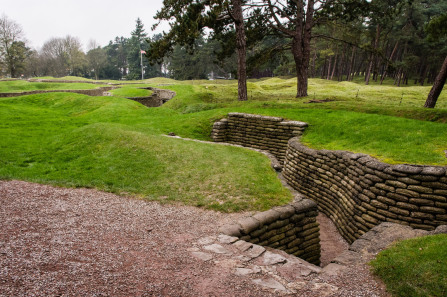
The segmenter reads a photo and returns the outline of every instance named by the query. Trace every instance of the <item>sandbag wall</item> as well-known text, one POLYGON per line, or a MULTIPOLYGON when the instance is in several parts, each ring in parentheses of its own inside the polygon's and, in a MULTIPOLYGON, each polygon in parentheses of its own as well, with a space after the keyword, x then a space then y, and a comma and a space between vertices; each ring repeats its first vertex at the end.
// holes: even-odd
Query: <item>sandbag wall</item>
POLYGON ((294 188, 317 203, 320 211, 329 216, 336 225, 343 237, 351 243, 373 227, 385 221, 408 225, 414 228, 429 230, 434 230, 437 226, 447 224, 447 184, 446 167, 432 166, 402 165, 392 165, 383 163, 367 155, 343 151, 313 150, 301 144, 298 138, 294 138, 289 141, 283 173, 288 183, 294 188))
POLYGON ((447 168, 438 166, 394 165, 383 163, 365 154, 356 154, 344 151, 314 150, 302 145, 296 136, 300 136, 307 125, 301 122, 287 121, 279 118, 237 113, 229 113, 228 118, 214 123, 212 136, 215 141, 222 141, 265 150, 271 153, 283 163, 283 175, 291 186, 318 204, 318 209, 330 217, 346 240, 351 243, 372 228, 382 222, 393 222, 421 229, 432 230, 438 226, 447 224, 447 168))
POLYGON ((211 138, 217 142, 226 142, 245 146, 267 151, 273 155, 282 163, 284 159, 289 139, 295 136, 301 136, 308 124, 296 121, 285 121, 281 118, 240 113, 229 113, 226 119, 219 121, 214 124, 211 138))
POLYGON ((241 220, 235 224, 228 225, 221 228, 221 232, 227 235, 239 237, 242 240, 263 246, 266 246, 282 250, 301 258, 313 264, 320 265, 320 254, 321 252, 319 234, 319 226, 316 220, 317 214, 317 204, 309 199, 300 198, 288 205, 274 208, 265 212, 261 212, 241 220))

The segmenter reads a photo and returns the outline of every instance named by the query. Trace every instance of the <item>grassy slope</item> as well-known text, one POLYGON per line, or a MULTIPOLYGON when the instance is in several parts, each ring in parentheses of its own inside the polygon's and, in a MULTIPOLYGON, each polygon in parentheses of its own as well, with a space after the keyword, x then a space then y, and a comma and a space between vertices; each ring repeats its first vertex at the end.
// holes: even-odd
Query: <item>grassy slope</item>
POLYGON ((383 279, 387 286, 388 291, 395 296, 409 297, 442 296, 447 296, 447 234, 430 236, 403 241, 380 253, 375 260, 371 262, 374 272, 383 279))
MULTIPOLYGON (((270 79, 254 80, 248 83, 248 92, 249 102, 260 107, 281 106, 285 108, 294 108, 317 109, 326 108, 404 117, 408 118, 441 122, 447 122, 447 92, 442 92, 435 109, 427 109, 423 107, 427 95, 430 90, 429 86, 422 87, 418 86, 398 87, 390 85, 366 85, 349 82, 337 82, 318 79, 309 79, 309 97, 303 98, 295 98, 296 90, 296 79, 268 78, 270 79), (331 99, 335 101, 319 104, 310 104, 306 102, 313 100, 331 99)), ((223 105, 234 104, 237 99, 237 85, 235 81, 190 81, 188 82, 176 82, 176 85, 166 87, 171 88, 192 86, 196 94, 200 94, 200 99, 195 95, 195 100, 181 102, 185 104, 212 104, 223 105)))
POLYGON ((19 80, 13 81, 0 81, 0 92, 6 93, 11 92, 21 92, 37 90, 76 90, 95 89, 100 87, 102 85, 98 85, 86 83, 52 83, 34 82, 30 82, 19 80))
POLYGON ((0 160, 0 179, 20 179, 69 186, 87 186, 115 192, 128 192, 144 196, 154 200, 173 201, 225 211, 234 211, 252 209, 260 210, 283 204, 290 200, 291 196, 281 185, 265 157, 260 154, 237 148, 191 142, 160 136, 161 128, 155 124, 156 119, 170 117, 172 121, 182 122, 181 116, 177 118, 175 110, 149 109, 133 101, 107 97, 90 97, 82 95, 55 93, 0 99, 0 149, 2 153, 0 160))

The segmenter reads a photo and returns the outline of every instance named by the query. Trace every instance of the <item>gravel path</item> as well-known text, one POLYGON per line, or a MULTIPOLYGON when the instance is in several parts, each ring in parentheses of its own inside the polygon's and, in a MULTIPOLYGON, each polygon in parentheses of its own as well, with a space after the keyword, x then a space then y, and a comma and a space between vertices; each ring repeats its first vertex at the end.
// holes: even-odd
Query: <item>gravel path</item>
MULTIPOLYGON (((216 236, 218 227, 247 215, 247 213, 225 214, 184 206, 163 206, 157 203, 123 197, 90 189, 66 189, 19 181, 0 181, 0 296, 280 296, 281 292, 265 290, 254 284, 249 276, 236 276, 229 267, 215 265, 214 261, 201 261, 191 256, 190 249, 203 236, 216 236)), ((349 278, 365 282, 361 275, 374 283, 367 271, 345 277, 334 277, 334 285, 344 286, 345 292, 353 285, 349 278)), ((383 296, 383 288, 376 291, 366 292, 364 296, 383 296)))

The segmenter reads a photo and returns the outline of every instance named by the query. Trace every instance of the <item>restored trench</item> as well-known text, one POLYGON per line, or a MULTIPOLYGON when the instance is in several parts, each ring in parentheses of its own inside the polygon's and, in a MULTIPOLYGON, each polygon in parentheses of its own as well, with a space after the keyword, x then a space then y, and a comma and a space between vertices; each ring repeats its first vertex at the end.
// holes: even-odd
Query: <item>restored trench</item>
POLYGON ((282 118, 240 113, 229 113, 227 117, 214 123, 212 135, 213 141, 239 145, 265 151, 278 160, 272 166, 280 172, 284 184, 300 193, 292 203, 260 213, 222 228, 220 232, 259 245, 279 249, 303 259, 313 264, 327 264, 333 256, 347 249, 351 250, 372 236, 366 237, 369 232, 378 233, 372 229, 381 226, 388 228, 391 224, 423 232, 433 232, 440 226, 447 224, 447 167, 404 164, 394 165, 383 163, 365 154, 357 154, 345 151, 313 150, 301 144, 299 138, 307 127, 306 123, 295 121, 286 121, 282 118), (317 213, 324 213, 336 227, 337 232, 326 224, 327 220, 317 213), (347 245, 331 236, 338 233, 346 240, 347 245))
MULTIPOLYGON (((348 249, 349 245, 348 244, 339 233, 336 227, 328 217, 321 213, 320 212, 316 218, 316 222, 319 226, 319 244, 320 252, 318 255, 318 260, 313 262, 325 266, 328 264, 337 256, 348 249)), ((159 107, 174 97, 176 93, 170 90, 161 89, 150 87, 138 88, 152 91, 152 95, 145 97, 128 97, 126 98, 138 102, 147 107, 159 107)), ((92 90, 64 90, 61 92, 68 92, 79 93, 92 96, 100 96, 102 95, 111 96, 110 90, 117 88, 117 86, 112 86, 108 87, 103 87, 92 90)), ((0 97, 7 97, 32 94, 56 92, 52 90, 44 91, 38 90, 40 91, 35 91, 20 93, 8 93, 0 94, 0 97)), ((280 163, 284 159, 282 158, 275 159, 279 156, 271 154, 269 156, 272 161, 273 166, 276 170, 280 170, 282 166, 280 163)), ((288 188, 294 195, 298 194, 294 189, 287 184, 288 183, 279 172, 279 177, 284 186, 288 188)))
MULTIPOLYGON (((348 250, 349 246, 348 242, 344 239, 338 231, 337 228, 330 218, 320 212, 319 213, 312 222, 318 224, 318 261, 309 261, 314 264, 319 264, 319 266, 324 267, 331 263, 335 258, 348 250)), ((277 171, 278 177, 284 187, 288 189, 295 198, 294 200, 301 199, 302 195, 294 189, 288 185, 281 172, 281 166, 278 160, 269 152, 249 147, 245 147, 245 148, 257 151, 267 156, 271 161, 271 167, 277 171)), ((220 232, 232 236, 236 236, 243 240, 250 241, 242 234, 234 234, 234 225, 226 225, 220 228, 220 232)), ((186 138, 178 137, 174 134, 165 136, 190 141, 205 143, 212 143, 212 142, 186 138)), ((264 214, 270 212, 281 211, 281 207, 277 207, 269 211, 257 214, 264 214)), ((219 142, 216 144, 236 146, 242 147, 241 145, 219 142)), ((272 226, 278 223, 273 221, 272 226)), ((263 245, 258 242, 254 242, 260 245, 263 245)), ((294 253, 288 253, 296 256, 294 253)), ((302 258, 307 261, 306 257, 302 258)), ((308 207, 304 207, 305 211, 308 207)), ((272 247, 276 249, 278 247, 272 247)), ((315 209, 310 209, 311 211, 315 209)))

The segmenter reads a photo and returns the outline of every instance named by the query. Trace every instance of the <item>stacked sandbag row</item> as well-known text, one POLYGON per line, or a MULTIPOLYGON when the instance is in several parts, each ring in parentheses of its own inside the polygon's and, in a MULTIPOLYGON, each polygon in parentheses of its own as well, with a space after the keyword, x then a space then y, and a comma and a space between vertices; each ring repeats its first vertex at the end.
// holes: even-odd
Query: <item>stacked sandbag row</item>
POLYGON ((274 155, 282 164, 285 154, 287 148, 288 140, 293 137, 301 135, 307 126, 306 123, 295 121, 284 121, 283 118, 257 115, 240 113, 229 113, 227 118, 217 122, 213 125, 212 137, 215 142, 226 142, 245 146, 267 151, 274 155))
POLYGON ((221 232, 227 235, 239 237, 242 240, 263 246, 279 249, 303 259, 313 264, 319 265, 320 261, 320 251, 319 226, 316 220, 317 214, 317 204, 309 199, 298 198, 292 203, 286 206, 276 207, 272 209, 241 220, 235 224, 225 226, 221 228, 221 232))
POLYGON ((383 163, 367 155, 350 153, 345 151, 313 150, 301 144, 297 138, 292 138, 289 143, 283 173, 288 183, 294 188, 317 203, 320 210, 331 218, 341 233, 350 243, 372 228, 382 222, 392 222, 426 230, 434 230, 437 226, 447 224, 447 182, 446 167, 409 165, 392 165, 383 163))

